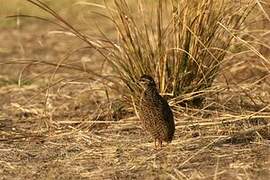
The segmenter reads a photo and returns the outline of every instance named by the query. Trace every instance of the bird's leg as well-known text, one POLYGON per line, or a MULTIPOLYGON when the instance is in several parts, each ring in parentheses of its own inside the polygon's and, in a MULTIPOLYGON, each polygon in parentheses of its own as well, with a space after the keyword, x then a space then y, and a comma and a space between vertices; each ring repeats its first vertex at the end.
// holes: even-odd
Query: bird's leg
POLYGON ((156 149, 161 149, 162 147, 162 140, 156 139, 155 140, 155 145, 156 149), (157 140, 157 144, 156 142, 157 140))
POLYGON ((162 140, 159 140, 159 143, 161 149, 162 147, 162 140))
POLYGON ((157 138, 154 139, 155 143, 154 141, 155 145, 155 149, 161 149, 162 147, 162 140, 161 140, 157 138))

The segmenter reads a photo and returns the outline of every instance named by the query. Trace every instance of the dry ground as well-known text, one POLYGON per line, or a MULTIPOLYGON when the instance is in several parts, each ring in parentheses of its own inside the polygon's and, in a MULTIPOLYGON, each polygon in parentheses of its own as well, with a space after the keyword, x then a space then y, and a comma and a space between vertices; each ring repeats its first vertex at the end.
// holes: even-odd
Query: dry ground
MULTIPOLYGON (((50 70, 41 65, 27 68, 23 73, 23 79, 28 79, 19 88, 17 81, 24 65, 0 65, 0 179, 264 179, 270 179, 270 134, 269 125, 270 110, 269 106, 270 98, 269 72, 263 69, 260 63, 256 63, 258 57, 245 55, 240 63, 228 66, 215 82, 216 92, 208 95, 203 109, 184 108, 175 110, 176 122, 176 134, 173 142, 160 150, 155 150, 152 140, 141 128, 139 121, 133 114, 131 109, 121 109, 117 103, 111 103, 118 97, 112 93, 107 97, 103 86, 93 80, 87 75, 70 70, 57 73, 55 81, 63 79, 49 92, 45 111, 46 84, 50 78, 52 72, 46 72, 36 78, 32 78, 45 69, 50 70)), ((0 62, 7 62, 13 60, 33 58, 56 61, 72 49, 81 46, 80 42, 70 37, 46 32, 51 32, 52 27, 46 24, 37 23, 30 25, 26 23, 19 28, 7 27, 0 29, 0 62)), ((95 61, 94 68, 102 67, 102 62, 89 50, 82 50, 69 58, 74 61, 80 60, 95 61)))

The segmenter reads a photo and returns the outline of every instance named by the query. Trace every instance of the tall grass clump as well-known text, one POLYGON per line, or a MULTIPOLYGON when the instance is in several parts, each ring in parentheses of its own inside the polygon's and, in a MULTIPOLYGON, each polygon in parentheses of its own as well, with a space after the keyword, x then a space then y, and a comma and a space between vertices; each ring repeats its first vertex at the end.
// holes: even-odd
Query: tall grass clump
MULTIPOLYGON (((119 36, 119 40, 117 43, 110 41, 113 46, 109 51, 109 55, 108 60, 114 68, 116 74, 121 78, 124 83, 125 94, 129 94, 137 102, 140 91, 136 83, 139 77, 143 74, 148 74, 154 76, 157 82, 160 92, 171 97, 178 97, 183 94, 190 93, 197 96, 207 88, 211 86, 220 69, 225 56, 229 48, 232 37, 230 33, 236 34, 240 29, 242 24, 252 9, 254 4, 225 0, 220 0, 216 1, 210 0, 197 1, 193 0, 165 1, 161 0, 157 1, 146 2, 138 0, 135 6, 124 0, 114 0, 115 6, 115 10, 107 8, 110 13, 110 18, 118 32, 119 36)), ((203 97, 198 98, 193 98, 195 105, 201 105, 203 97)))
MULTIPOLYGON (((119 37, 112 39, 100 29, 100 34, 96 37, 89 37, 75 28, 61 17, 55 11, 39 0, 27 0, 53 16, 58 21, 50 20, 46 20, 58 25, 66 31, 71 32, 93 49, 101 54, 112 69, 114 79, 110 78, 105 80, 112 81, 114 86, 121 94, 127 98, 127 102, 131 104, 137 104, 141 90, 137 82, 140 76, 144 74, 148 74, 153 76, 161 93, 171 98, 177 99, 183 94, 189 93, 195 97, 190 101, 195 105, 201 105, 204 98, 201 94, 205 89, 212 86, 214 80, 221 68, 222 63, 229 48, 232 39, 242 27, 241 25, 254 7, 254 2, 248 2, 224 0, 204 0, 200 1, 192 0, 169 0, 147 1, 138 0, 134 1, 118 0, 108 1, 103 5, 79 2, 107 10, 100 14, 100 18, 104 17, 112 23, 119 37)), ((56 63, 56 68, 61 67, 63 62, 56 63)), ((102 74, 93 74, 100 78, 102 74)))

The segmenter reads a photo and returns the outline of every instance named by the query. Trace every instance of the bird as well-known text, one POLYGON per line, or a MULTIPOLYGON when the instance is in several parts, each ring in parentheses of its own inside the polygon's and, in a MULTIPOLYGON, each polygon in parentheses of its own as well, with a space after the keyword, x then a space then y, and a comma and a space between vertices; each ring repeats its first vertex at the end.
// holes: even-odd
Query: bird
POLYGON ((143 88, 140 98, 139 107, 139 116, 142 123, 143 127, 153 138, 155 142, 155 148, 162 148, 162 144, 165 140, 165 142, 170 143, 173 139, 175 131, 175 124, 174 120, 173 113, 168 103, 159 93, 155 82, 153 78, 149 75, 144 74, 139 78, 139 83, 143 88))

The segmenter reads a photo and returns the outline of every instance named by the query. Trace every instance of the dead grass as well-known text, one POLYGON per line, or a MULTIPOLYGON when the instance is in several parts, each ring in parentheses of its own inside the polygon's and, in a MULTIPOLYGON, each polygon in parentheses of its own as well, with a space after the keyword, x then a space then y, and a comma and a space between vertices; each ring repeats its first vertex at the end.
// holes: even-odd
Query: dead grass
MULTIPOLYGON (((181 95, 170 100, 176 119, 176 134, 172 143, 161 150, 155 150, 151 139, 141 128, 140 123, 130 107, 123 107, 119 94, 109 89, 103 79, 87 72, 84 68, 108 75, 113 72, 103 61, 93 63, 102 58, 90 49, 79 49, 74 55, 72 50, 86 46, 79 41, 65 33, 59 34, 51 34, 55 29, 47 24, 41 23, 37 25, 26 25, 19 29, 0 29, 1 33, 0 38, 7 37, 2 49, 10 49, 0 56, 6 62, 0 65, 2 69, 0 79, 0 115, 0 176, 7 179, 19 178, 24 179, 265 179, 269 179, 270 165, 269 147, 270 131, 269 125, 270 107, 270 95, 268 63, 269 56, 261 52, 257 41, 266 42, 268 36, 262 35, 270 29, 265 29, 261 35, 259 29, 252 38, 245 36, 251 31, 244 31, 240 36, 248 45, 239 44, 239 39, 234 41, 233 52, 227 54, 221 71, 211 86, 202 91, 205 101, 204 106, 199 109, 179 106, 178 103, 193 98, 192 92, 181 95), (52 76, 59 61, 63 64, 73 68, 59 68, 51 80, 52 76), (20 66, 6 64, 11 61, 16 62, 22 62, 20 66), (22 83, 18 87, 18 78, 22 82, 29 80, 26 84, 22 83), (54 64, 44 68, 44 62, 54 64), (27 59, 36 61, 29 66, 27 59), (253 47, 260 53, 254 52, 253 47)), ((113 79, 112 75, 106 77, 113 79)))

